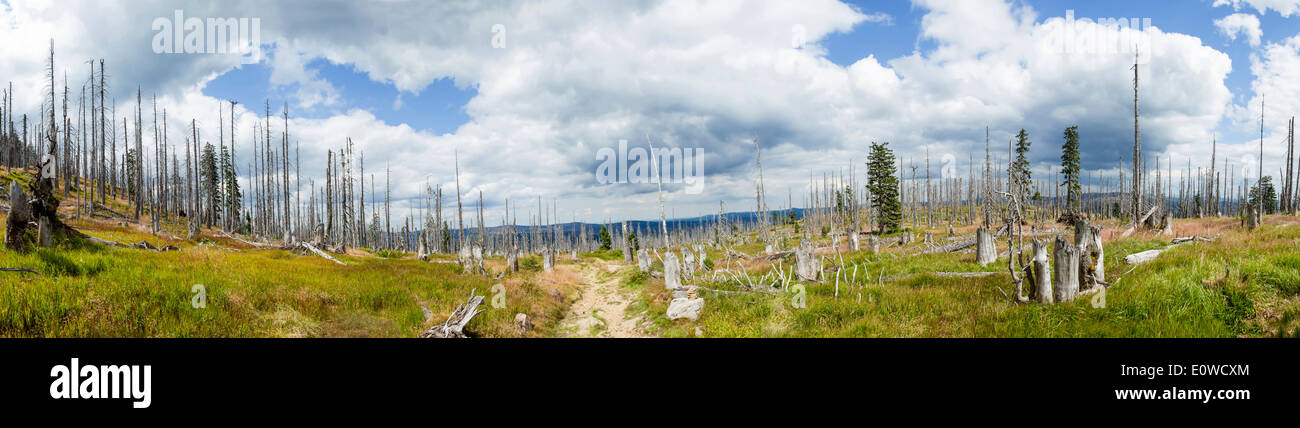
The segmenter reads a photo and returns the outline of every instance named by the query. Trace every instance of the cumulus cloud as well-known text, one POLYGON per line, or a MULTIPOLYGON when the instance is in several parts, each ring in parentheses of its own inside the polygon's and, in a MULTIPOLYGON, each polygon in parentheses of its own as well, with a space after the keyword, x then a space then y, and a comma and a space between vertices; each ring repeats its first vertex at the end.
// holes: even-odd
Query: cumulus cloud
POLYGON ((1261 41, 1262 32, 1259 19, 1253 14, 1235 13, 1214 21, 1214 25, 1228 38, 1235 41, 1239 35, 1245 37, 1250 45, 1254 47, 1259 45, 1261 41))
MULTIPOLYGON (((464 108, 471 121, 444 136, 387 123, 364 110, 347 110, 317 118, 290 118, 291 142, 301 144, 303 186, 323 173, 327 150, 337 150, 349 136, 364 151, 367 180, 373 175, 380 192, 390 170, 399 209, 410 207, 426 184, 453 183, 453 152, 458 156, 465 196, 482 191, 492 219, 506 199, 526 212, 541 198, 561 201, 560 211, 587 221, 647 217, 657 200, 654 185, 599 185, 594 178, 597 151, 627 139, 633 145, 703 148, 707 181, 703 195, 688 195, 681 185, 667 185, 669 209, 679 215, 716 212, 719 199, 732 211, 753 208, 754 138, 759 139, 770 206, 800 205, 810 177, 829 171, 862 172, 868 142, 889 140, 905 162, 923 163, 927 150, 936 165, 944 154, 958 160, 959 175, 968 175, 970 154, 983 150, 985 126, 990 128, 995 149, 1020 127, 1030 131, 1035 165, 1042 170, 1057 161, 1062 129, 1079 124, 1086 168, 1110 168, 1132 142, 1132 53, 1097 49, 1108 36, 1143 37, 1151 49, 1143 52, 1142 88, 1143 142, 1148 153, 1164 153, 1190 141, 1209 143, 1214 125, 1224 115, 1232 96, 1222 82, 1232 67, 1228 57, 1192 37, 1148 27, 1133 30, 1094 20, 1041 19, 1032 8, 996 0, 916 2, 925 11, 919 34, 935 48, 896 58, 868 56, 846 67, 830 62, 820 42, 833 33, 892 22, 892 17, 831 1, 741 3, 730 1, 585 2, 557 1, 450 4, 436 2, 326 3, 236 3, 184 5, 187 16, 259 16, 264 40, 275 42, 268 60, 273 85, 297 87, 297 107, 337 106, 337 89, 305 66, 315 59, 349 65, 374 80, 414 95, 442 77, 478 91, 464 108), (1049 43, 1066 35, 1082 49, 1066 51, 1049 43), (505 28, 504 48, 493 47, 493 26, 505 28), (803 48, 791 49, 795 31, 807 39, 803 48)), ((30 110, 39 107, 40 70, 50 35, 74 76, 85 69, 79 58, 106 57, 116 90, 143 85, 168 109, 174 139, 196 117, 209 140, 222 102, 200 94, 205 82, 238 66, 238 59, 213 55, 155 55, 148 51, 149 21, 177 7, 162 3, 135 3, 120 16, 73 5, 54 7, 18 2, 5 10, 0 36, 28 42, 0 44, 0 73, 31 80, 15 105, 30 110), (106 25, 77 12, 90 10, 110 20, 106 25), (110 42, 97 34, 121 34, 110 42)), ((258 106, 237 108, 237 151, 249 154, 253 124, 261 121, 258 106)), ((273 133, 284 126, 272 119, 273 133)))

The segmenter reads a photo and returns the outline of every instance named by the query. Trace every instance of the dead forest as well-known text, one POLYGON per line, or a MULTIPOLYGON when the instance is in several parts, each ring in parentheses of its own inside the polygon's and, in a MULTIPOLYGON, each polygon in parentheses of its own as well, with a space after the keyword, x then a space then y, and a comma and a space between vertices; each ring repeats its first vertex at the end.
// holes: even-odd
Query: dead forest
MULTIPOLYGON (((548 272, 562 255, 574 258, 604 246, 596 228, 608 229, 608 247, 622 251, 623 262, 649 272, 657 260, 668 289, 684 288, 704 277, 734 284, 746 292, 778 292, 798 281, 839 281, 846 268, 834 260, 844 252, 880 252, 882 247, 924 242, 922 253, 974 252, 976 264, 988 265, 1004 258, 1011 280, 1005 298, 1020 303, 1069 302, 1114 284, 1102 262, 1104 238, 1154 231, 1168 237, 1172 246, 1216 239, 1212 236, 1177 236, 1172 229, 1174 219, 1235 216, 1246 230, 1257 226, 1263 213, 1297 213, 1300 183, 1295 164, 1293 118, 1288 121, 1285 168, 1277 173, 1279 188, 1260 170, 1251 178, 1237 165, 1212 153, 1207 166, 1167 159, 1145 159, 1141 142, 1137 64, 1133 70, 1133 154, 1110 170, 1081 170, 1077 151, 1086 149, 1086 130, 1066 129, 1061 164, 1050 167, 1045 177, 1032 177, 1027 155, 1032 141, 1024 131, 1009 137, 1005 149, 984 129, 985 153, 969 153, 966 176, 940 174, 932 158, 897 160, 886 146, 866 164, 812 175, 800 200, 771 195, 762 184, 762 147, 757 136, 752 142, 757 177, 751 215, 736 221, 721 200, 717 217, 670 228, 660 187, 657 226, 630 226, 626 219, 589 226, 567 221, 557 199, 505 200, 506 214, 497 220, 485 217, 485 194, 462 189, 458 155, 452 154, 457 176, 451 183, 424 183, 420 198, 394 201, 389 171, 366 167, 364 153, 350 138, 308 144, 331 145, 325 165, 302 165, 299 139, 291 131, 289 106, 263 102, 261 119, 250 128, 238 129, 234 100, 214 105, 208 118, 169 118, 168 109, 142 88, 109 88, 106 84, 111 64, 103 59, 77 60, 85 74, 59 73, 51 40, 42 110, 34 115, 15 111, 12 83, 3 91, 0 123, 0 165, 34 171, 35 178, 23 186, 15 179, 7 191, 6 246, 12 250, 51 245, 51 234, 60 233, 110 245, 160 251, 168 249, 86 237, 60 219, 90 217, 144 225, 155 235, 224 236, 258 248, 293 250, 330 259, 352 247, 405 252, 427 261, 432 254, 450 254, 470 273, 489 274, 483 259, 500 256, 510 271, 518 271, 521 257, 538 254, 548 272), (761 258, 784 263, 757 278, 729 266, 706 267, 706 246, 732 260, 761 258), (734 247, 759 242, 764 254, 745 254, 734 247), (123 98, 134 98, 134 111, 115 110, 123 98), (1098 222, 1128 225, 1107 235, 1098 222), (257 149, 247 153, 235 151, 239 138, 257 149), (325 172, 322 182, 302 178, 309 171, 325 172), (129 207, 121 212, 108 202, 125 199, 129 207), (398 203, 405 203, 409 215, 393 216, 398 203), (962 227, 975 227, 974 235, 956 233, 962 227), (35 230, 35 243, 24 241, 30 228, 35 230), (184 130, 169 125, 184 120, 184 130)), ((670 314, 703 305, 702 299, 676 293, 670 314)), ((1124 260, 1135 265, 1159 256, 1160 249, 1131 255, 1124 260)), ((1054 137, 1037 136, 1036 150, 1054 151, 1054 137)), ((474 313, 473 304, 453 323, 462 327, 474 313)), ((1260 165, 1265 143, 1261 113, 1260 165)))

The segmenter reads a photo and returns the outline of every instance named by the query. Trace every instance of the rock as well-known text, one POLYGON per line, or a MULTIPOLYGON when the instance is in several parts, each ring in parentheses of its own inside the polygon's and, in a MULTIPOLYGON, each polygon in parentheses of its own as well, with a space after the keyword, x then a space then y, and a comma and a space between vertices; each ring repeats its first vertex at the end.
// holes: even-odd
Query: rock
POLYGON ((704 306, 704 298, 691 299, 687 298, 675 298, 670 303, 666 311, 667 319, 674 320, 685 318, 693 321, 698 319, 704 306))
POLYGON ((520 334, 524 334, 525 333, 533 328, 533 324, 526 314, 522 313, 519 313, 515 316, 514 323, 520 334))

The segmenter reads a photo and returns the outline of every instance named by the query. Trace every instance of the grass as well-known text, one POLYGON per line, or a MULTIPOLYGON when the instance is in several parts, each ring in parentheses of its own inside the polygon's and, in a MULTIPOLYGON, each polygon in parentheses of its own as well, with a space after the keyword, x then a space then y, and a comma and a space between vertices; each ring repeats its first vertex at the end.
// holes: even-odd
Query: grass
MULTIPOLYGON (((1003 294, 1012 292, 1005 258, 984 268, 973 263, 973 254, 939 254, 905 257, 895 251, 876 255, 864 251, 843 256, 848 277, 840 276, 837 298, 833 273, 822 283, 803 283, 806 307, 796 307, 797 286, 774 295, 758 293, 723 295, 701 292, 707 303, 699 321, 671 320, 661 317, 669 302, 661 281, 627 273, 620 283, 641 292, 638 303, 647 306, 658 334, 671 337, 693 336, 698 328, 708 337, 1254 337, 1295 336, 1300 330, 1300 226, 1280 224, 1298 219, 1277 217, 1249 235, 1235 230, 1233 219, 1198 221, 1214 224, 1186 224, 1199 229, 1211 228, 1222 234, 1216 241, 1179 246, 1132 270, 1121 262, 1124 255, 1168 245, 1168 237, 1132 237, 1106 242, 1107 277, 1120 283, 1108 290, 1104 308, 1094 308, 1089 298, 1056 305, 1014 304, 1003 294), (983 271, 1000 273, 980 278, 941 277, 924 273, 983 271), (850 281, 854 264, 859 270, 856 281, 850 281), (887 277, 914 275, 891 282, 887 277)), ((733 284, 695 281, 713 289, 738 290, 733 284)), ((753 278, 774 267, 755 263, 748 273, 753 278)), ((840 265, 833 253, 825 258, 826 265, 840 265)))
MULTIPOLYGON (((117 242, 177 246, 179 251, 157 252, 101 246, 55 233, 55 246, 20 253, 0 249, 0 266, 28 268, 40 273, 0 272, 0 337, 414 337, 433 323, 441 322, 474 291, 485 296, 485 310, 466 327, 473 337, 516 337, 514 314, 525 312, 535 325, 527 337, 554 337, 582 279, 574 272, 590 262, 622 260, 621 250, 584 253, 577 264, 558 256, 556 270, 544 273, 539 256, 520 257, 521 271, 498 280, 464 273, 451 255, 434 254, 424 263, 403 252, 355 250, 337 257, 349 265, 341 266, 307 253, 259 249, 209 232, 196 241, 183 240, 184 223, 164 223, 164 232, 156 236, 138 223, 76 217, 67 203, 62 218, 87 234, 117 242), (494 309, 492 287, 502 283, 506 305, 494 309), (206 307, 197 308, 191 303, 200 291, 206 296, 206 307), (426 320, 423 307, 434 313, 426 320)), ((706 303, 699 321, 669 320, 664 316, 671 297, 661 280, 627 265, 615 273, 598 272, 599 282, 614 276, 621 288, 635 297, 625 313, 646 317, 649 335, 679 337, 1300 337, 1300 218, 1270 216, 1256 232, 1241 232, 1235 219, 1177 220, 1177 235, 1218 235, 1216 241, 1182 245, 1167 251, 1154 261, 1132 268, 1121 263, 1124 255, 1167 245, 1169 237, 1139 236, 1117 239, 1108 228, 1105 263, 1108 280, 1118 283, 1106 292, 1105 308, 1094 308, 1089 299, 1053 305, 1013 304, 1006 294, 1012 292, 1005 258, 985 267, 974 264, 972 253, 917 255, 925 229, 916 229, 918 241, 903 247, 887 245, 883 253, 822 251, 826 265, 842 271, 819 283, 800 282, 774 294, 755 293, 723 295, 700 291, 706 303), (995 272, 979 278, 941 277, 933 272, 995 272)), ((754 279, 777 268, 790 269, 790 260, 774 262, 746 260, 747 274, 754 279)), ((751 232, 730 248, 750 254, 762 253, 765 245, 751 232)), ((719 269, 734 268, 720 248, 709 248, 707 261, 719 269)), ((0 184, 30 179, 30 172, 0 170, 0 184)), ((698 279, 689 282, 714 289, 740 291, 735 284, 698 279)), ((487 259, 488 269, 502 270, 505 262, 499 257, 487 259)), ((109 200, 108 206, 123 213, 129 209, 120 200, 109 200)), ((788 236, 778 237, 788 246, 798 242, 788 236)), ((652 269, 662 270, 662 262, 655 258, 652 269)), ((945 238, 946 228, 929 230, 945 238)), ((819 237, 819 246, 829 245, 829 238, 819 237)))
POLYGON ((313 255, 277 250, 253 250, 235 241, 207 235, 204 240, 238 252, 155 237, 126 226, 82 223, 76 225, 92 235, 121 242, 149 241, 156 245, 168 243, 182 247, 180 251, 158 252, 101 246, 56 235, 56 247, 19 253, 0 249, 0 266, 32 268, 41 274, 0 272, 0 337, 414 337, 434 322, 441 322, 474 291, 491 301, 490 289, 497 281, 505 285, 507 303, 503 309, 489 306, 466 327, 471 336, 518 336, 512 322, 516 313, 526 313, 537 327, 527 335, 548 335, 567 307, 565 285, 547 281, 543 275, 525 272, 496 281, 484 276, 464 275, 458 265, 351 255, 335 256, 349 265, 341 266, 313 255), (203 309, 191 305, 198 284, 208 299, 203 309), (427 323, 421 305, 435 313, 427 323))

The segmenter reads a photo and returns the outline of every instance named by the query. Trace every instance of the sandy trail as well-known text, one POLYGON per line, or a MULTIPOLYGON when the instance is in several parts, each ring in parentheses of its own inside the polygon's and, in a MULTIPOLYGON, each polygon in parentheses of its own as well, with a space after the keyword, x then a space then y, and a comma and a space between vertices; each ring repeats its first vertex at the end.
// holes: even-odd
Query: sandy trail
POLYGON ((634 300, 630 294, 620 289, 617 278, 612 276, 602 282, 598 277, 601 272, 610 273, 618 272, 619 265, 604 261, 598 260, 581 270, 582 283, 579 289, 581 296, 570 308, 568 313, 560 323, 560 337, 609 337, 618 338, 653 337, 643 333, 640 327, 644 319, 639 313, 630 318, 627 317, 628 306, 634 300))

